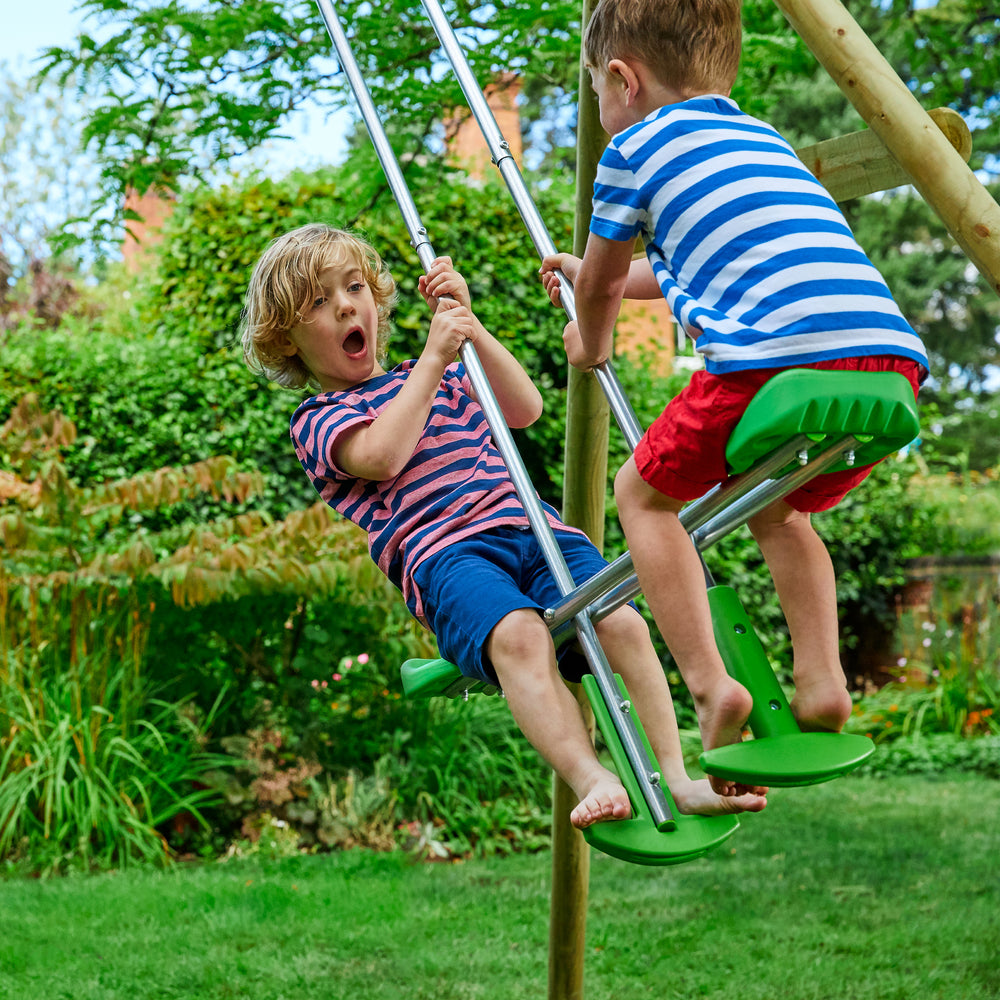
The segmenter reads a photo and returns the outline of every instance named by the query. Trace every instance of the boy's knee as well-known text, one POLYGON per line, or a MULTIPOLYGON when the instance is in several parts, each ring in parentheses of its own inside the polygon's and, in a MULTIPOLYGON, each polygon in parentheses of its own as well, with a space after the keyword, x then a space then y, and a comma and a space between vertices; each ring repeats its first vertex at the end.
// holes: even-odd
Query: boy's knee
POLYGON ((495 664, 498 659, 518 659, 527 662, 534 660, 548 660, 553 650, 551 634, 538 612, 533 609, 525 608, 510 612, 502 618, 492 630, 487 641, 487 651, 490 658, 495 664))
POLYGON ((603 647, 608 648, 615 644, 631 644, 650 642, 649 629, 645 621, 636 609, 628 605, 624 605, 608 616, 595 624, 595 629, 603 647))
POLYGON ((629 458, 621 467, 615 477, 614 486, 614 493, 619 514, 646 511, 659 514, 666 513, 678 514, 685 504, 661 492, 642 478, 633 458, 629 458))
POLYGON ((798 528, 811 526, 811 519, 808 513, 800 512, 783 501, 772 504, 752 517, 748 519, 747 523, 752 535, 756 538, 771 531, 792 527, 798 528))
POLYGON ((616 474, 614 481, 614 496, 620 512, 634 510, 648 504, 648 497, 651 492, 656 492, 642 478, 632 458, 629 458, 620 468, 616 474))

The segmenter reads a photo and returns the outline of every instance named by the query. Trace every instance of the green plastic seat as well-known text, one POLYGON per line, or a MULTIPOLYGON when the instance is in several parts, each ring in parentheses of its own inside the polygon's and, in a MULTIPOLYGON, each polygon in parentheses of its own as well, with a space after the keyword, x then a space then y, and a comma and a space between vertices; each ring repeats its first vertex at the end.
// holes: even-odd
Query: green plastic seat
MULTIPOLYGON (((857 438, 853 466, 870 465, 914 440, 920 431, 912 387, 906 377, 892 371, 882 373, 788 369, 769 380, 754 397, 727 444, 727 461, 733 473, 740 473, 792 439, 805 434, 812 443, 806 450, 822 449, 850 434, 857 438)), ((755 703, 748 723, 755 739, 703 752, 699 759, 706 773, 742 783, 776 786, 801 786, 830 780, 852 771, 874 752, 874 743, 861 735, 801 732, 751 624, 731 587, 710 587, 709 595, 715 638, 728 672, 751 692, 755 703)), ((829 469, 837 472, 848 467, 844 460, 829 469)))
MULTIPOLYGON (((919 435, 919 421, 912 388, 905 376, 895 372, 858 372, 809 369, 788 369, 772 377, 755 395, 729 440, 726 455, 731 472, 740 473, 796 436, 804 433, 813 440, 815 447, 822 447, 847 434, 853 434, 862 442, 855 447, 854 465, 859 467, 876 462, 913 441, 919 435)), ((828 471, 838 471, 849 467, 842 461, 828 471)))
POLYGON ((440 696, 454 698, 475 694, 495 695, 500 693, 500 687, 463 676, 455 665, 446 660, 439 659, 412 659, 405 661, 401 667, 401 676, 404 692, 407 697, 415 699, 427 699, 440 696))

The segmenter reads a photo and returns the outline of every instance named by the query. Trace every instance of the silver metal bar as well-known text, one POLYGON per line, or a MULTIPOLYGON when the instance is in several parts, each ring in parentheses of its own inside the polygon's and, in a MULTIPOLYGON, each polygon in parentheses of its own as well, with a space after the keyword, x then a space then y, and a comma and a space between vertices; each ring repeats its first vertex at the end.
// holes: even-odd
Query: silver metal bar
POLYGON ((845 452, 859 443, 857 438, 852 435, 848 435, 831 445, 801 467, 778 480, 769 481, 738 501, 730 505, 690 535, 700 551, 709 546, 771 503, 787 495, 841 460, 845 452))
POLYGON ((770 479, 798 456, 800 451, 811 443, 809 435, 801 434, 782 446, 744 473, 732 477, 683 509, 680 519, 688 533, 693 532, 731 503, 748 494, 759 485, 770 479))
MULTIPOLYGON (((698 550, 702 552, 774 501, 793 491, 837 462, 858 440, 851 435, 840 439, 800 467, 777 479, 767 477, 789 464, 809 437, 802 435, 775 451, 756 467, 732 479, 684 509, 680 515, 681 524, 687 530, 698 550)), ((630 552, 626 552, 565 597, 553 607, 545 610, 544 616, 557 642, 567 633, 566 624, 584 609, 592 621, 598 621, 637 596, 641 591, 634 570, 630 552)))
MULTIPOLYGON (((495 443, 505 462, 522 505, 561 593, 566 594, 575 589, 574 581, 518 452, 514 440, 472 343, 466 341, 460 354, 487 420, 495 443)), ((353 92, 395 199, 403 215, 411 240, 426 271, 435 255, 407 186, 331 0, 316 0, 353 92)), ((674 819, 659 782, 660 776, 649 758, 637 729, 618 693, 612 672, 598 640, 593 624, 585 614, 579 614, 574 620, 581 645, 589 663, 656 826, 662 826, 674 819)))
MULTIPOLYGON (((486 142, 491 155, 517 206, 540 259, 558 252, 528 190, 509 145, 502 133, 485 96, 469 65, 460 43, 438 0, 422 0, 422 5, 429 18, 486 142)), ((593 370, 603 390, 616 421, 631 450, 635 449, 643 432, 629 401, 622 391, 610 361, 606 361, 593 370)), ((572 283, 560 271, 560 301, 568 318, 576 321, 577 315, 572 283)))

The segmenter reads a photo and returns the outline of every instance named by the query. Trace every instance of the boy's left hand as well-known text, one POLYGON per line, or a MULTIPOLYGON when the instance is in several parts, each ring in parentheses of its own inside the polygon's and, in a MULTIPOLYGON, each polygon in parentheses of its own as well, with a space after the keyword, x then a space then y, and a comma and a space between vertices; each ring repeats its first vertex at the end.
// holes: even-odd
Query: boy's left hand
POLYGON ((445 297, 453 298, 468 309, 471 309, 471 299, 466 281, 454 268, 450 257, 444 256, 435 259, 425 275, 419 276, 418 289, 432 311, 436 311, 439 299, 445 297))

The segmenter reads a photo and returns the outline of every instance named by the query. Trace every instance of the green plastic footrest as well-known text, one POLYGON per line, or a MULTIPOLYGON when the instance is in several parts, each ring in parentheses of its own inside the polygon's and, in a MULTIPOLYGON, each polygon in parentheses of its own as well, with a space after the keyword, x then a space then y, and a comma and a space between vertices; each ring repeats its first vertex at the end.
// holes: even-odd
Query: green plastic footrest
MULTIPOLYGON (((837 438, 851 433, 867 441, 855 447, 854 466, 861 467, 875 462, 913 441, 919 435, 919 423, 912 386, 906 377, 896 372, 858 372, 809 369, 788 369, 774 376, 757 392, 730 438, 726 454, 732 473, 744 472, 761 458, 800 434, 810 435, 818 443, 831 443, 837 438)), ((828 471, 840 471, 848 466, 840 462, 828 471)))
POLYGON ((699 760, 706 773, 746 784, 786 787, 816 784, 842 776, 857 767, 874 752, 874 743, 862 735, 822 732, 809 732, 754 739, 701 753, 699 760))
POLYGON ((784 787, 814 784, 836 778, 854 769, 874 751, 874 744, 865 736, 824 732, 802 732, 769 662, 765 651, 734 589, 723 585, 710 587, 707 593, 717 645, 728 673, 747 688, 753 696, 753 707, 748 721, 755 739, 702 752, 699 760, 706 773, 745 784, 784 787))
POLYGON ((455 665, 446 660, 440 659, 413 659, 405 661, 401 668, 401 676, 404 692, 408 698, 420 699, 440 696, 456 698, 476 693, 492 695, 500 693, 500 687, 463 676, 455 665))
MULTIPOLYGON (((697 859, 723 843, 740 825, 735 816, 702 817, 680 814, 668 791, 664 789, 674 820, 671 830, 661 831, 657 829, 642 795, 597 684, 592 675, 584 675, 582 683, 619 776, 629 795, 633 813, 630 819, 602 822, 584 829, 583 836, 592 847, 620 860, 648 866, 670 866, 697 859)), ((655 760, 640 722, 636 716, 636 727, 651 759, 655 760)), ((620 677, 615 677, 623 697, 629 696, 620 677)))

